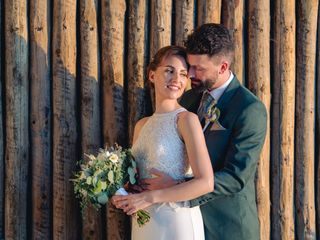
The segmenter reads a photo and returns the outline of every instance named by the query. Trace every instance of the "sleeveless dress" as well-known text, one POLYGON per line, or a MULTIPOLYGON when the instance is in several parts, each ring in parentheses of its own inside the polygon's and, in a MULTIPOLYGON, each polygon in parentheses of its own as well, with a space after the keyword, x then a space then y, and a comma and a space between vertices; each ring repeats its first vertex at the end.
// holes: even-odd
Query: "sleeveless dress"
MULTIPOLYGON (((148 178, 153 177, 148 174, 149 169, 154 168, 166 173, 176 180, 181 180, 188 176, 192 176, 192 172, 188 162, 185 145, 182 141, 177 128, 177 117, 180 112, 187 111, 183 107, 174 111, 166 113, 154 113, 145 124, 140 131, 138 138, 132 148, 132 153, 135 158, 139 170, 140 178, 148 178)), ((190 208, 188 200, 184 202, 175 202, 155 204, 146 209, 150 214, 151 218, 149 222, 140 228, 134 218, 132 221, 132 240, 204 240, 204 231, 202 217, 199 207, 190 208)))

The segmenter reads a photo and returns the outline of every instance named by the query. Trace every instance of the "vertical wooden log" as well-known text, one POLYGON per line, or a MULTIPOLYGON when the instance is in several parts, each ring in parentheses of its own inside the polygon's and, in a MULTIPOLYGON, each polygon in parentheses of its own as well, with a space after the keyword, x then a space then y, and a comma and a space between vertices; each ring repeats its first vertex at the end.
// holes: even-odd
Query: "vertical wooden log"
MULTIPOLYGON (((175 41, 174 45, 184 46, 184 42, 187 38, 188 35, 193 31, 194 27, 194 1, 190 1, 184 0, 182 1, 176 1, 175 4, 175 41)), ((191 89, 191 83, 189 80, 186 89, 191 89)))
POLYGON ((294 120, 295 98, 295 0, 276 0, 274 7, 275 18, 274 21, 274 61, 272 65, 274 74, 273 93, 272 141, 272 166, 271 170, 272 200, 272 220, 271 239, 291 240, 295 238, 294 234, 295 230, 294 223, 293 181, 294 175, 294 120))
POLYGON ((197 11, 198 21, 197 26, 199 26, 205 23, 220 23, 221 19, 221 10, 222 0, 198 0, 198 13, 197 11))
POLYGON ((52 41, 53 65, 52 69, 53 79, 53 239, 80 239, 81 234, 79 221, 80 219, 78 205, 74 195, 72 182, 70 181, 76 168, 76 162, 80 156, 77 153, 77 136, 76 105, 76 6, 76 2, 72 0, 58 0, 54 1, 53 12, 53 35, 52 41))
MULTIPOLYGON (((151 2, 151 13, 150 38, 150 58, 152 58, 159 49, 163 47, 171 44, 171 34, 172 26, 171 28, 172 20, 172 0, 155 0, 151 2)), ((153 109, 154 111, 155 106, 154 91, 155 90, 151 89, 151 94, 153 109)))
POLYGON ((314 154, 315 140, 314 130, 315 106, 315 96, 314 92, 316 75, 315 76, 316 52, 317 22, 318 6, 318 1, 312 0, 298 0, 297 5, 297 52, 296 59, 297 63, 296 102, 296 138, 295 159, 296 163, 295 174, 295 205, 297 225, 296 230, 298 239, 316 239, 315 213, 314 174, 315 158, 314 154))
POLYGON ((235 23, 235 2, 237 0, 222 0, 221 5, 221 23, 225 26, 231 30, 233 30, 235 23))
MULTIPOLYGON (((4 104, 4 99, 2 94, 4 81, 4 75, 2 71, 3 60, 4 58, 4 54, 1 50, 0 57, 0 239, 4 239, 4 185, 4 137, 5 139, 4 132, 4 126, 3 122, 4 116, 3 108, 4 104)), ((2 39, 3 33, 3 24, 2 17, 0 17, 0 49, 3 49, 3 43, 2 39)), ((4 1, 0 0, 0 16, 3 16, 4 13, 3 8, 3 2, 4 1)))
MULTIPOLYGON (((98 0, 93 1, 80 1, 80 46, 81 44, 80 55, 81 81, 81 124, 82 154, 87 153, 89 154, 96 153, 101 145, 101 136, 100 132, 101 128, 100 119, 100 89, 99 85, 100 81, 99 70, 99 62, 98 55, 99 51, 98 42, 97 16, 98 10, 98 0)), ((83 210, 83 222, 82 233, 83 239, 94 239, 98 240, 103 238, 102 216, 101 211, 98 211, 91 207, 83 210)))
POLYGON ((30 111, 31 115, 30 119, 31 131, 31 151, 32 173, 32 232, 31 230, 32 239, 51 239, 52 213, 52 194, 51 183, 52 179, 51 158, 51 113, 50 64, 49 56, 50 50, 48 22, 49 16, 49 2, 41 0, 30 1, 30 74, 31 107, 30 111))
MULTIPOLYGON (((271 99, 270 84, 270 46, 269 42, 270 36, 270 5, 269 1, 262 0, 250 1, 248 6, 249 14, 248 19, 249 17, 248 27, 249 31, 248 38, 248 81, 249 89, 253 92, 260 98, 267 108, 268 116, 270 116, 270 103, 271 99)), ((260 240, 270 240, 270 186, 269 184, 270 180, 269 176, 270 172, 270 122, 268 119, 267 128, 267 133, 265 143, 261 153, 257 169, 256 180, 256 194, 258 213, 260 225, 260 240)))
POLYGON ((239 0, 235 2, 234 16, 235 14, 234 21, 234 34, 233 32, 235 47, 235 56, 233 70, 242 83, 242 84, 246 84, 244 83, 246 77, 244 67, 245 69, 245 53, 244 32, 244 2, 243 0, 239 0))
POLYGON ((145 50, 146 40, 146 0, 141 0, 137 1, 131 0, 129 5, 128 40, 129 40, 128 47, 128 116, 128 127, 130 146, 131 146, 135 123, 145 114, 145 76, 146 60, 145 56, 147 55, 145 50))
POLYGON ((320 236, 320 150, 318 146, 320 145, 320 69, 320 17, 320 6, 318 6, 318 22, 317 27, 318 25, 317 38, 317 63, 316 67, 317 71, 316 94, 316 141, 315 145, 316 155, 316 167, 317 165, 316 172, 316 222, 317 236, 320 236))
POLYGON ((222 11, 221 20, 222 24, 232 31, 235 45, 235 50, 234 63, 232 67, 233 72, 235 73, 242 84, 245 84, 244 80, 245 78, 244 65, 245 67, 244 60, 245 59, 244 50, 245 45, 244 42, 243 28, 244 20, 244 0, 222 0, 222 11))
POLYGON ((194 27, 194 1, 190 1, 185 0, 181 1, 176 1, 175 4, 175 45, 184 46, 184 42, 187 38, 188 35, 193 31, 194 27))
POLYGON ((101 13, 102 15, 102 68, 103 102, 103 132, 104 142, 109 145, 116 143, 123 144, 125 141, 125 135, 124 100, 123 101, 124 87, 124 29, 126 5, 125 0, 103 0, 101 13))
MULTIPOLYGON (((124 40, 124 30, 126 6, 126 0, 103 0, 101 7, 102 21, 101 25, 102 29, 102 75, 103 97, 103 138, 104 144, 109 145, 109 146, 117 143, 124 146, 126 144, 126 134, 124 106, 124 40)), ((130 230, 128 218, 122 211, 115 209, 110 203, 107 208, 107 239, 123 239, 129 235, 130 230)))
POLYGON ((172 21, 171 17, 172 11, 172 1, 170 0, 154 0, 156 1, 151 1, 151 24, 150 29, 151 33, 150 46, 150 57, 152 58, 154 55, 160 48, 171 44, 171 27, 172 21))
POLYGON ((27 205, 28 195, 27 188, 28 176, 29 154, 28 106, 29 96, 28 71, 28 49, 27 16, 27 1, 17 0, 7 0, 5 3, 5 61, 5 76, 6 82, 5 86, 6 104, 6 139, 5 162, 6 169, 5 188, 5 239, 27 239, 27 205))

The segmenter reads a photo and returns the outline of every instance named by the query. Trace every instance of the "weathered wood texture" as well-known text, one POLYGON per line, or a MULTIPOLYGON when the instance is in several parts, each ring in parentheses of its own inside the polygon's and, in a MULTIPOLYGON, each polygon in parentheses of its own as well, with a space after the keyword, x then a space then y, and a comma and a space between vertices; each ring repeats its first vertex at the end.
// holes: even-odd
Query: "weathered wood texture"
MULTIPOLYGON (((3 122, 4 116, 3 105, 4 107, 4 98, 2 92, 3 92, 4 82, 4 77, 2 65, 3 63, 3 59, 1 55, 0 58, 0 239, 4 239, 4 186, 5 188, 4 177, 5 170, 4 167, 4 138, 5 140, 4 131, 5 127, 3 122)), ((1 51, 3 48, 3 41, 2 37, 3 29, 3 19, 4 18, 0 17, 0 47, 1 51)), ((3 16, 3 2, 4 1, 0 0, 0 16, 3 16)))
POLYGON ((145 108, 146 90, 146 80, 145 76, 146 68, 146 58, 147 54, 146 43, 147 27, 146 29, 147 19, 147 14, 146 16, 147 9, 146 0, 141 0, 137 1, 131 0, 129 8, 128 32, 128 70, 127 74, 128 84, 128 103, 128 126, 129 144, 131 145, 134 129, 135 123, 141 118, 145 115, 146 107, 145 108))
POLYGON ((72 175, 76 168, 76 163, 79 157, 79 146, 77 142, 78 132, 78 128, 76 108, 76 6, 75 2, 70 0, 60 0, 54 1, 53 12, 52 65, 53 108, 53 211, 53 239, 80 239, 81 233, 79 229, 79 220, 80 220, 78 204, 73 193, 73 185, 71 181, 72 175))
MULTIPOLYGON (((248 37, 248 83, 249 89, 259 97, 265 105, 269 116, 270 116, 271 87, 270 68, 270 46, 269 42, 270 36, 270 5, 269 1, 259 0, 254 2, 250 2, 248 6, 249 21, 248 24, 249 28, 248 37)), ((270 171, 270 121, 268 121, 267 128, 267 133, 265 142, 258 165, 256 177, 256 197, 260 227, 260 239, 265 240, 270 239, 270 179, 269 175, 270 171)))
POLYGON ((182 0, 184 1, 176 1, 175 4, 175 26, 174 24, 175 30, 175 40, 174 45, 184 46, 184 42, 187 38, 187 36, 191 33, 194 28, 194 10, 195 6, 194 5, 194 1, 182 0))
MULTIPOLYGON (((126 116, 124 106, 124 75, 127 69, 124 64, 124 52, 125 42, 124 35, 126 4, 125 0, 104 0, 101 5, 102 21, 101 25, 102 29, 102 72, 102 93, 103 105, 102 103, 103 113, 102 117, 103 139, 103 143, 110 146, 115 143, 122 145, 126 144, 126 116)), ((130 233, 129 229, 128 218, 122 211, 115 209, 110 203, 107 208, 107 239, 122 239, 130 233)))
MULTIPOLYGON (((158 49, 171 44, 172 22, 172 1, 168 0, 155 0, 151 2, 151 13, 150 36, 150 57, 154 56, 158 49)), ((154 102, 155 102, 153 89, 151 89, 152 104, 154 110, 154 102)))
POLYGON ((210 22, 222 23, 228 27, 233 34, 235 42, 235 60, 233 71, 239 79, 261 99, 268 110, 269 116, 267 137, 258 166, 256 178, 257 202, 260 225, 260 239, 318 239, 320 234, 320 152, 319 148, 320 134, 320 22, 318 1, 284 0, 269 1, 219 0, 183 0, 179 1, 163 0, 108 0, 80 1, 0 0, 0 239, 130 239, 130 226, 128 216, 110 206, 98 213, 89 209, 83 212, 86 219, 82 220, 78 201, 74 196, 71 178, 78 167, 76 163, 86 153, 96 152, 99 147, 116 143, 126 147, 131 146, 134 127, 137 120, 152 113, 153 94, 149 91, 145 71, 150 59, 159 48, 172 44, 181 45, 195 26, 210 22))
POLYGON ((314 93, 316 76, 315 74, 316 54, 317 21, 318 5, 318 1, 310 0, 305 1, 297 0, 297 35, 296 72, 297 76, 296 83, 296 123, 295 144, 296 142, 295 154, 295 204, 296 220, 297 224, 296 231, 298 239, 316 239, 315 212, 315 196, 314 191, 315 187, 314 174, 315 158, 314 153, 315 127, 315 95, 314 93))
POLYGON ((221 10, 222 0, 198 0, 198 4, 197 21, 197 26, 199 26, 205 23, 220 23, 221 21, 221 10))
MULTIPOLYGON (((316 125, 316 129, 315 146, 319 146, 320 140, 320 5, 319 4, 318 9, 317 40, 317 60, 316 67, 317 71, 316 88, 316 100, 315 98, 316 104, 316 119, 315 117, 316 125)), ((320 236, 320 151, 319 147, 315 147, 316 159, 316 182, 315 180, 316 186, 316 222, 317 236, 320 236)))
POLYGON ((6 121, 5 126, 6 130, 5 151, 5 166, 6 170, 5 175, 5 239, 27 239, 27 213, 28 193, 27 189, 29 161, 29 130, 28 125, 29 113, 28 109, 29 93, 28 68, 28 48, 27 1, 15 0, 7 0, 5 3, 5 36, 5 85, 6 121))
MULTIPOLYGON (((244 0, 222 0, 222 8, 221 23, 229 29, 232 33, 234 39, 235 47, 234 61, 232 69, 242 83, 245 84, 244 67, 245 67, 244 58, 244 47, 245 49, 243 28, 244 22, 244 0)), ((259 5, 256 1, 253 5, 259 5)), ((253 4, 250 1, 249 4, 253 4)))
POLYGON ((272 219, 271 238, 277 240, 277 239, 288 240, 294 239, 294 234, 295 230, 294 223, 294 152, 294 121, 295 99, 295 26, 295 0, 276 0, 274 7, 274 17, 273 21, 274 29, 274 43, 273 47, 274 51, 273 72, 273 101, 272 106, 273 110, 272 123, 272 145, 271 178, 272 219))
MULTIPOLYGON (((98 0, 92 1, 80 1, 80 62, 81 96, 81 135, 82 159, 85 153, 90 154, 96 154, 98 149, 101 147, 101 138, 102 134, 100 132, 101 128, 100 117, 100 77, 99 72, 100 68, 99 55, 98 32, 98 0)), ((92 207, 89 207, 83 210, 83 219, 85 219, 82 223, 82 235, 83 239, 93 239, 98 240, 103 238, 104 231, 102 211, 98 211, 92 207)))
POLYGON ((51 136, 51 111, 51 91, 50 68, 50 62, 49 57, 50 53, 49 30, 50 22, 47 21, 49 17, 49 1, 34 0, 30 2, 30 95, 30 111, 31 149, 32 175, 32 228, 31 235, 33 239, 40 239, 51 238, 52 214, 52 178, 51 136))
POLYGON ((168 0, 156 0, 151 2, 151 10, 150 39, 150 56, 152 57, 160 48, 171 44, 171 36, 172 20, 171 16, 172 8, 172 1, 168 0))

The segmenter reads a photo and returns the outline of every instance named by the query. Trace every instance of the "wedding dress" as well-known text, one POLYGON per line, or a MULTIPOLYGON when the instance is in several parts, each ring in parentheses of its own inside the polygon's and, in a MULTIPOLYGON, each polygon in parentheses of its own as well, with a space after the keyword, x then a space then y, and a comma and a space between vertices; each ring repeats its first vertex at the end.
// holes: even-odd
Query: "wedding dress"
MULTIPOLYGON (((145 124, 140 131, 138 138, 132 148, 132 152, 138 166, 140 178, 150 178, 149 171, 152 167, 169 175, 176 180, 180 180, 193 174, 188 162, 185 146, 179 135, 177 127, 177 117, 180 112, 187 111, 183 107, 174 111, 166 113, 154 113, 145 124)), ((183 202, 175 202, 155 204, 145 209, 149 212, 151 217, 150 221, 140 228, 136 221, 132 219, 132 240, 204 240, 204 233, 202 217, 199 207, 190 208, 187 201, 183 202)))

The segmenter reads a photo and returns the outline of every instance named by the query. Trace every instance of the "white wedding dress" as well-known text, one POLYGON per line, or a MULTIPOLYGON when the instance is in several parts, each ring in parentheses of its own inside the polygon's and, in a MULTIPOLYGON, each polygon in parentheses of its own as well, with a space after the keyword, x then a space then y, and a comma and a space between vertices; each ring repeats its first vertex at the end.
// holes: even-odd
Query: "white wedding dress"
MULTIPOLYGON (((132 152, 138 166, 140 178, 148 178, 153 177, 148 174, 149 169, 154 168, 166 173, 176 180, 184 179, 192 174, 188 161, 185 146, 179 135, 177 127, 177 117, 179 112, 186 111, 183 107, 172 112, 160 114, 154 113, 148 120, 140 131, 138 138, 132 148, 132 152)), ((168 203, 155 204, 146 209, 150 214, 151 218, 150 221, 140 228, 133 216, 132 223, 132 240, 204 240, 204 233, 202 217, 199 207, 189 208, 188 201, 184 202, 168 203)))

